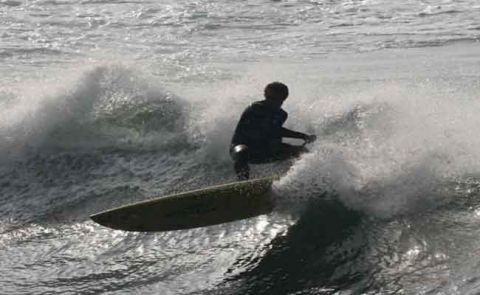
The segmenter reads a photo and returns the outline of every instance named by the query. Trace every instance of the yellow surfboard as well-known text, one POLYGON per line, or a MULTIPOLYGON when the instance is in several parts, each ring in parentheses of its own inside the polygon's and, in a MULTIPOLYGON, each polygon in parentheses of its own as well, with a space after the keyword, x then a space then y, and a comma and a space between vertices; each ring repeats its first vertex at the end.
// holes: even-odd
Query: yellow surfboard
POLYGON ((131 204, 101 212, 90 216, 92 220, 104 226, 114 229, 128 231, 149 232, 179 230, 213 225, 253 217, 264 214, 270 213, 274 206, 271 194, 271 187, 275 177, 257 179, 230 183, 158 198, 131 204))

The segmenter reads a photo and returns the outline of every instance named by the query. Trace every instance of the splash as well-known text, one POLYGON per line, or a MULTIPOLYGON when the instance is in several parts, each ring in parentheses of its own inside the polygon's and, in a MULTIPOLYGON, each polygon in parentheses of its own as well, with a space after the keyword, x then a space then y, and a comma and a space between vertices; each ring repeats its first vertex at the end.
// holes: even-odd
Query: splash
MULTIPOLYGON (((332 192, 348 206, 381 217, 389 217, 422 209, 435 207, 447 201, 449 196, 442 188, 447 181, 462 177, 467 174, 477 173, 480 166, 480 140, 474 133, 480 123, 480 119, 474 114, 480 105, 474 94, 458 89, 446 88, 439 83, 426 83, 421 85, 399 84, 381 85, 381 89, 375 88, 358 92, 356 98, 369 98, 358 101, 355 106, 345 110, 337 110, 337 115, 317 126, 317 132, 322 135, 319 141, 312 149, 312 153, 306 155, 296 163, 278 185, 282 195, 295 198, 302 197, 307 198, 320 196, 325 192, 332 192)), ((336 101, 345 101, 344 97, 337 97, 336 101)))
POLYGON ((178 139, 179 130, 183 127, 184 114, 183 103, 179 98, 157 86, 128 67, 120 65, 93 65, 41 82, 26 81, 16 88, 2 91, 2 108, 0 115, 0 156, 3 160, 20 157, 39 150, 78 149, 101 148, 101 147, 120 148, 133 147, 137 149, 144 147, 156 148, 167 145, 178 139))

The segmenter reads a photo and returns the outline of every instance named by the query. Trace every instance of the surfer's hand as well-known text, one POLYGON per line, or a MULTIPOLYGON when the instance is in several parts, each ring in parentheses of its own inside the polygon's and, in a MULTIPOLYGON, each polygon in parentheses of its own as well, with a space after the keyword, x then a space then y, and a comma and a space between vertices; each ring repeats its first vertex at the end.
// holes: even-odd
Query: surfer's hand
POLYGON ((316 135, 305 135, 304 139, 306 144, 311 143, 315 141, 316 141, 317 138, 316 135))

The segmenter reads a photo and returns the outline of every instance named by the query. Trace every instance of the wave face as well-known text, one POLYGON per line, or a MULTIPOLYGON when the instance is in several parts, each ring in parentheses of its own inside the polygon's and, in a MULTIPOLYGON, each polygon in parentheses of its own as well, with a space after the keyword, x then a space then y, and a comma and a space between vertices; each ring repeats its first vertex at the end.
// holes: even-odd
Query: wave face
POLYGON ((93 293, 200 294, 476 294, 479 289, 477 251, 480 247, 479 204, 480 141, 477 135, 480 85, 478 35, 479 7, 476 1, 319 1, 228 2, 203 0, 195 2, 95 1, 78 2, 49 0, 28 2, 0 0, 0 61, 0 273, 0 290, 6 294, 93 293), (109 230, 90 221, 88 216, 104 209, 167 194, 235 180, 228 150, 232 132, 244 107, 261 98, 264 85, 277 80, 288 84, 291 95, 283 107, 290 114, 286 127, 318 135, 319 140, 308 146, 310 152, 293 161, 252 166, 253 177, 283 174, 274 185, 277 206, 273 214, 211 227, 164 233, 131 233, 109 230))

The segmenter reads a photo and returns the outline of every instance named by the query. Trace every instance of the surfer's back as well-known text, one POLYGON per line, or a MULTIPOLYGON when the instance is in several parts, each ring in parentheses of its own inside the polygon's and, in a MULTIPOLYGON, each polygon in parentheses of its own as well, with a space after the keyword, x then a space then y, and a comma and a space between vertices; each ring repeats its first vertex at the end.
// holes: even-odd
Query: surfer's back
POLYGON ((283 109, 272 107, 266 100, 262 100, 253 103, 244 110, 235 130, 232 140, 232 145, 244 144, 252 148, 258 147, 259 148, 268 146, 274 141, 281 141, 280 131, 282 126, 287 119, 288 115, 283 109))

